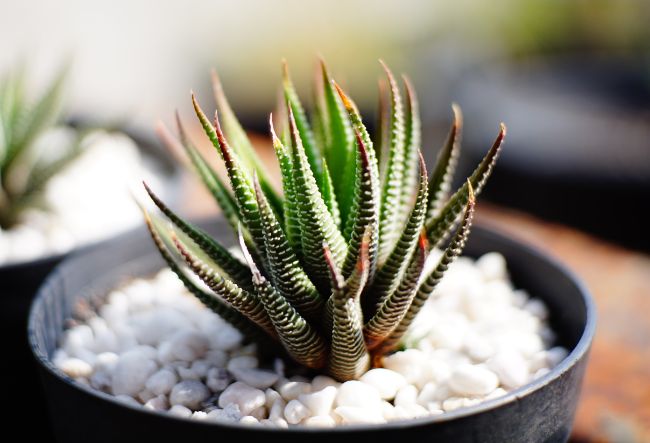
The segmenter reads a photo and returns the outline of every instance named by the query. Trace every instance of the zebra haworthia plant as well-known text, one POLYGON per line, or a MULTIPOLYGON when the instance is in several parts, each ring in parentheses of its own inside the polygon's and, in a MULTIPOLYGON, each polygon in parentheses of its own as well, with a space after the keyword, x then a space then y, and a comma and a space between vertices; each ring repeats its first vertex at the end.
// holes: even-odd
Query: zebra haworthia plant
POLYGON ((411 83, 404 77, 404 95, 390 70, 382 63, 387 82, 380 100, 379 125, 376 138, 372 140, 353 101, 331 78, 323 62, 317 77, 314 113, 308 118, 295 90, 285 64, 283 84, 284 98, 283 109, 269 120, 272 142, 280 166, 283 194, 276 192, 248 139, 225 98, 218 77, 212 75, 219 114, 211 122, 192 95, 195 112, 203 128, 225 164, 229 186, 215 172, 187 136, 178 117, 178 140, 162 126, 159 133, 168 144, 182 148, 239 238, 245 262, 239 260, 219 242, 175 214, 145 184, 146 190, 162 215, 144 212, 152 236, 164 259, 195 296, 255 341, 264 335, 281 344, 292 359, 309 368, 321 370, 342 381, 358 378, 373 364, 380 364, 382 355, 398 348, 403 336, 452 261, 462 252, 471 226, 475 200, 490 174, 506 133, 503 125, 492 147, 464 184, 450 196, 450 185, 459 150, 462 121, 459 109, 454 106, 454 122, 430 177, 420 151, 420 124, 417 101, 411 83), (424 264, 432 248, 442 248, 442 255, 432 254, 435 264, 424 264))
POLYGON ((42 136, 64 126, 59 121, 61 94, 67 70, 62 69, 49 84, 41 95, 34 99, 28 97, 25 73, 20 70, 6 74, 0 82, 0 229, 9 229, 19 222, 23 211, 43 203, 42 196, 46 183, 78 156, 81 151, 82 132, 77 132, 71 141, 59 149, 39 149, 38 143, 42 136))

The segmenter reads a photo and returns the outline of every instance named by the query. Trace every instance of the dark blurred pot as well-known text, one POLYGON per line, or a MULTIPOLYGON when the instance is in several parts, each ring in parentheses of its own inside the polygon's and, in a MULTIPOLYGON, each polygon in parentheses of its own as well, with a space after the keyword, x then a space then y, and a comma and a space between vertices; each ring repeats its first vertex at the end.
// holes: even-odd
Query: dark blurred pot
MULTIPOLYGON (((4 393, 15 402, 15 410, 21 414, 25 411, 29 411, 30 416, 42 422, 47 422, 47 410, 44 403, 42 390, 39 384, 33 382, 38 375, 27 340, 27 321, 29 309, 38 288, 54 267, 73 251, 67 253, 51 255, 33 260, 0 266, 0 321, 3 333, 9 339, 5 341, 6 358, 1 365, 0 379, 8 382, 8 392, 4 393)), ((127 132, 144 154, 171 182, 178 182, 180 178, 179 171, 170 155, 151 139, 137 133, 127 132)), ((41 427, 25 427, 14 421, 8 423, 9 427, 15 426, 26 437, 35 433, 42 435, 45 430, 41 427)), ((109 240, 101 240, 94 243, 77 247, 78 251, 86 251, 95 247, 103 247, 109 240)))
POLYGON ((639 203, 650 200, 650 66, 646 55, 626 56, 570 54, 488 64, 476 67, 458 79, 455 99, 462 105, 466 120, 461 172, 468 172, 485 152, 496 133, 498 123, 503 120, 509 127, 507 144, 499 161, 497 174, 492 177, 482 197, 497 203, 522 209, 545 218, 572 225, 636 249, 650 250, 650 236, 646 235, 646 222, 635 210, 639 203))
MULTIPOLYGON (((499 251, 505 255, 515 284, 545 301, 550 308, 552 324, 558 334, 560 344, 571 350, 570 355, 547 375, 501 398, 439 416, 380 425, 348 426, 327 430, 308 428, 284 430, 238 425, 227 425, 175 418, 167 414, 128 406, 105 394, 76 383, 56 369, 50 360, 76 303, 101 294, 132 277, 148 275, 160 269, 163 264, 145 230, 138 230, 113 241, 104 248, 79 254, 60 265, 41 288, 30 312, 29 325, 29 341, 37 360, 47 396, 54 430, 60 442, 143 442, 210 441, 217 438, 223 441, 265 441, 276 438, 284 442, 378 441, 513 442, 565 442, 569 437, 595 325, 595 310, 592 299, 584 288, 565 268, 536 251, 498 233, 478 227, 469 238, 468 254, 476 256, 489 251, 499 251)), ((223 220, 203 225, 222 240, 232 238, 229 228, 223 220)))

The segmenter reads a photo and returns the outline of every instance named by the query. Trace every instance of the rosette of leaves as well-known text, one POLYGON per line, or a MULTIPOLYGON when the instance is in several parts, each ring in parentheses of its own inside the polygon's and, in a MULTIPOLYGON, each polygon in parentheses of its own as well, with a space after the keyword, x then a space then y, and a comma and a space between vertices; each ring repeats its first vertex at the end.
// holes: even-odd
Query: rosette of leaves
POLYGON ((454 105, 454 122, 430 175, 421 154, 420 122, 416 97, 409 80, 403 76, 403 92, 390 70, 382 64, 387 79, 381 82, 378 133, 371 138, 353 101, 333 80, 322 62, 315 86, 315 107, 309 119, 292 83, 285 63, 283 79, 283 109, 269 120, 272 142, 282 175, 282 195, 271 184, 268 175, 228 103, 216 74, 212 75, 218 111, 210 120, 192 95, 195 113, 226 168, 227 182, 216 173, 189 139, 178 117, 178 139, 163 127, 160 132, 168 144, 181 147, 237 234, 245 261, 241 261, 222 244, 172 211, 145 184, 146 190, 161 213, 144 213, 153 239, 167 263, 196 297, 255 341, 264 335, 281 344, 292 359, 309 368, 322 371, 342 381, 358 378, 385 354, 399 348, 401 339, 453 260, 462 252, 469 233, 476 199, 492 171, 506 132, 503 124, 491 148, 465 183, 451 194, 450 187, 459 150, 462 121, 459 109, 454 105), (435 263, 425 263, 433 247, 442 250, 441 254, 430 254, 435 263))
POLYGON ((77 131, 70 141, 62 146, 57 145, 56 149, 38 149, 38 144, 44 134, 64 126, 60 119, 60 106, 63 87, 67 71, 62 69, 38 97, 30 97, 23 69, 7 74, 0 82, 0 229, 8 229, 18 223, 23 211, 30 208, 44 205, 42 195, 48 181, 57 174, 79 155, 81 148, 82 131, 77 131))

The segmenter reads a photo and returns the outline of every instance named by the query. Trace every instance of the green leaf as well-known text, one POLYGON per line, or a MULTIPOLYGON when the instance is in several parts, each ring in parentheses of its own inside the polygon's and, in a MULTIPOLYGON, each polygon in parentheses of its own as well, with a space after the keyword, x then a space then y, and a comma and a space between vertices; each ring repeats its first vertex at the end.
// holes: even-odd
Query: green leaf
POLYGON ((370 365, 370 357, 364 341, 363 328, 363 313, 361 309, 360 296, 367 282, 369 273, 369 258, 368 254, 371 232, 367 229, 363 238, 358 261, 352 274, 342 287, 340 283, 341 277, 326 245, 325 246, 325 256, 329 266, 333 285, 333 290, 329 305, 332 319, 331 334, 331 349, 328 366, 328 372, 341 382, 358 378, 367 371, 370 365))
POLYGON ((501 124, 500 131, 493 145, 469 178, 467 182, 460 187, 452 196, 437 216, 427 220, 425 225, 429 242, 431 247, 436 247, 441 243, 462 212, 469 199, 470 191, 470 185, 477 197, 491 173, 503 143, 506 133, 506 128, 504 124, 501 124))
POLYGON ((294 189, 299 216, 301 236, 303 262, 311 279, 319 290, 324 294, 329 292, 328 270, 323 258, 322 243, 328 243, 337 262, 342 262, 345 254, 345 241, 324 202, 308 163, 291 109, 289 109, 290 126, 292 135, 292 142, 294 146, 292 159, 293 163, 293 175, 294 189))
POLYGON ((422 230, 425 216, 428 191, 427 182, 428 177, 424 160, 420 154, 419 163, 419 174, 420 178, 419 187, 415 204, 411 212, 405 227, 401 232, 401 236, 382 267, 378 271, 372 286, 367 292, 365 297, 367 301, 365 306, 369 312, 374 313, 379 306, 395 291, 401 280, 417 245, 419 236, 422 230))
POLYGON ((403 76, 406 93, 405 120, 405 131, 404 172, 401 190, 400 204, 400 208, 398 212, 401 218, 399 224, 401 226, 405 223, 409 210, 414 200, 414 192, 418 184, 419 179, 416 168, 414 166, 418 163, 418 159, 421 148, 421 125, 417 98, 413 87, 407 77, 403 76))
POLYGON ((272 323, 264 308, 262 303, 259 298, 252 293, 242 289, 233 282, 225 278, 212 266, 200 258, 194 249, 191 244, 186 244, 180 240, 172 230, 171 237, 176 248, 184 259, 191 270, 218 296, 234 308, 263 329, 272 336, 276 335, 272 323))
POLYGON ((268 170, 264 164, 259 158, 246 133, 239 122, 228 101, 223 90, 220 80, 215 70, 212 70, 212 85, 215 98, 223 123, 225 134, 232 144, 233 150, 239 155, 246 168, 251 171, 256 170, 259 176, 261 185, 266 195, 277 214, 282 217, 282 200, 279 194, 275 190, 269 177, 268 170))
POLYGON ((178 113, 176 113, 176 118, 177 126, 180 142, 170 133, 164 125, 158 126, 157 131, 159 136, 171 151, 178 151, 178 146, 182 150, 190 161, 194 170, 199 176, 204 185, 213 197, 222 211, 225 218, 233 229, 236 229, 240 220, 239 211, 236 203, 229 189, 189 139, 183 126, 178 113))
POLYGON ((322 178, 323 182, 320 187, 323 199, 336 225, 339 226, 341 225, 340 218, 340 214, 332 180, 327 164, 323 159, 323 171, 322 178))
POLYGON ((300 238, 300 224, 294 187, 293 176, 293 164, 290 153, 285 144, 278 138, 274 129, 273 120, 271 115, 269 122, 273 145, 280 168, 283 189, 284 189, 284 224, 287 240, 297 254, 300 250, 301 241, 300 238))
POLYGON ((197 227, 185 221, 175 213, 157 197, 145 182, 144 184, 145 189, 151 199, 161 212, 180 230, 186 235, 219 267, 220 273, 225 274, 239 286, 248 290, 252 290, 251 274, 249 268, 238 260, 224 247, 206 233, 197 227))
POLYGON ((177 262, 171 251, 176 251, 170 237, 164 233, 168 232, 163 228, 160 220, 155 219, 143 209, 144 216, 147 227, 154 242, 162 257, 170 268, 177 276, 189 291, 200 301, 214 312, 241 332, 248 338, 256 341, 262 337, 266 336, 256 324, 234 309, 212 293, 209 293, 197 285, 186 273, 177 262))
POLYGON ((380 79, 378 82, 379 97, 377 115, 377 119, 374 145, 376 148, 376 152, 380 178, 380 183, 385 181, 386 166, 390 144, 390 108, 388 100, 388 94, 386 80, 380 79))
POLYGON ((395 349, 419 312, 424 304, 428 299, 450 265, 462 252, 467 240, 471 226, 474 212, 475 202, 474 194, 472 190, 472 186, 468 179, 467 188, 469 191, 462 222, 460 226, 456 231, 450 243, 445 250, 436 267, 430 274, 423 278, 407 310, 399 324, 391 333, 390 335, 381 345, 380 353, 385 353, 395 349))
MULTIPOLYGON (((319 112, 322 116, 325 137, 324 154, 326 162, 330 169, 341 218, 341 227, 345 227, 350 213, 352 202, 352 194, 349 190, 353 188, 355 181, 355 163, 356 151, 354 145, 355 139, 349 117, 341 99, 333 86, 332 80, 327 70, 325 63, 321 60, 320 64, 321 70, 323 92, 322 105, 323 109, 319 112)), ((317 105, 322 102, 316 101, 317 105)))
POLYGON ((283 60, 283 85, 284 95, 287 102, 287 108, 290 109, 294 117, 296 125, 309 165, 318 185, 322 184, 322 170, 321 155, 315 144, 314 136, 305 112, 290 77, 287 63, 283 60))
POLYGON ((202 125, 204 130, 215 147, 219 152, 224 162, 234 196, 238 206, 241 219, 250 235, 256 249, 256 253, 264 259, 266 256, 264 249, 264 238, 261 226, 260 216, 254 189, 251 182, 248 174, 242 165, 238 157, 228 144, 219 125, 219 120, 215 117, 215 126, 213 126, 204 114, 193 94, 192 99, 195 111, 202 125))
POLYGON ((399 212, 402 193, 402 184, 404 173, 404 147, 405 133, 403 105, 398 86, 389 68, 381 62, 388 78, 391 102, 390 107, 390 146, 388 152, 388 156, 385 179, 382 185, 379 226, 379 242, 378 261, 380 265, 387 259, 397 240, 401 228, 400 224, 401 216, 399 212))
POLYGON ((364 334, 368 349, 372 350, 381 344, 392 332, 401 321, 406 312, 409 307, 418 287, 418 283, 426 260, 427 253, 426 236, 421 235, 416 249, 412 255, 410 262, 402 279, 396 290, 387 297, 379 307, 376 312, 364 326, 364 334))
POLYGON ((253 281, 257 295, 263 304, 266 312, 270 318, 281 342, 291 357, 301 364, 309 368, 318 369, 325 365, 327 357, 327 344, 317 332, 291 305, 271 284, 261 273, 250 255, 244 242, 240 241, 242 250, 253 274, 253 281))
POLYGON ((427 212, 427 218, 431 219, 438 215, 447 200, 460 151, 463 119, 461 109, 455 104, 453 104, 454 120, 452 125, 446 142, 437 159, 436 166, 432 174, 429 184, 429 198, 427 212))
POLYGON ((373 280, 377 264, 377 256, 379 237, 379 186, 377 166, 370 138, 356 107, 339 86, 334 84, 348 112, 355 132, 357 150, 354 195, 352 206, 346 227, 345 236, 349 239, 348 250, 343 267, 344 277, 349 275, 358 259, 362 237, 366 229, 371 228, 371 238, 369 248, 369 281, 373 280))
POLYGON ((69 69, 67 65, 60 69, 52 82, 48 85, 46 89, 34 103, 30 105, 26 105, 22 104, 22 112, 18 109, 13 110, 16 114, 10 143, 5 148, 5 153, 0 170, 0 177, 4 176, 10 168, 12 164, 21 153, 26 148, 49 126, 56 122, 59 117, 59 111, 64 85, 69 69))
POLYGON ((314 324, 318 324, 321 320, 324 308, 324 301, 302 268, 280 225, 266 199, 258 181, 254 176, 256 195, 262 219, 262 225, 265 241, 265 248, 269 265, 269 272, 273 285, 279 292, 301 315, 314 324))

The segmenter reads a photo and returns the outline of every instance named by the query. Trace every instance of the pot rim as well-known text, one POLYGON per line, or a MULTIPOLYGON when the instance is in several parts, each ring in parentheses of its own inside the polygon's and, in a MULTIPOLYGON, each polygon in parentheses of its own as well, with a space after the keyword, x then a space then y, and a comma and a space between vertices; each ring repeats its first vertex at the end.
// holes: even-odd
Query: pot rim
MULTIPOLYGON (((154 411, 122 402, 113 396, 80 383, 69 377, 56 368, 50 358, 36 346, 36 310, 42 302, 43 297, 42 290, 58 278, 63 269, 80 258, 87 249, 80 251, 56 267, 39 290, 30 308, 28 323, 28 339, 31 351, 34 357, 49 373, 68 385, 85 393, 110 402, 117 406, 130 409, 136 413, 150 414, 172 420, 177 420, 197 426, 224 427, 261 433, 303 433, 307 434, 327 432, 338 433, 375 431, 384 429, 398 430, 438 423, 442 423, 485 412, 516 402, 521 398, 542 388, 565 373, 588 353, 595 333, 597 312, 594 300, 584 283, 569 268, 554 257, 525 241, 513 237, 493 227, 480 223, 472 229, 479 231, 485 236, 524 250, 528 254, 544 260, 566 276, 569 281, 575 285, 586 307, 586 323, 579 341, 564 360, 546 374, 500 397, 483 401, 475 405, 460 408, 443 414, 388 422, 379 424, 352 424, 328 428, 301 426, 287 429, 255 426, 237 423, 219 422, 210 422, 175 416, 165 411, 154 411)), ((133 231, 119 237, 114 243, 135 233, 133 231)))

